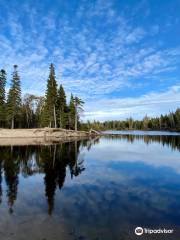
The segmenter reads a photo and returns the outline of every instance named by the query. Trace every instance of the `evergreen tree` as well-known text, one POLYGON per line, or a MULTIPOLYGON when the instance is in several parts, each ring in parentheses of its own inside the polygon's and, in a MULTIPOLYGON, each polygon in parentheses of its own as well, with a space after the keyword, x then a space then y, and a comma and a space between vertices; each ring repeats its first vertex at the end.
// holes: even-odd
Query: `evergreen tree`
POLYGON ((3 127, 5 124, 5 111, 6 113, 5 108, 5 92, 6 78, 6 74, 5 70, 1 69, 0 72, 0 127, 3 127))
POLYGON ((18 123, 18 119, 20 115, 21 109, 21 87, 20 78, 17 71, 17 65, 14 65, 14 71, 13 71, 11 84, 8 95, 7 102, 7 119, 11 124, 11 126, 12 130, 15 126, 15 122, 18 123))
POLYGON ((58 91, 57 106, 57 112, 58 120, 60 128, 65 128, 67 124, 67 108, 66 97, 64 89, 62 85, 60 85, 60 87, 58 91))
POLYGON ((178 108, 174 114, 175 123, 176 127, 176 130, 180 131, 180 108, 178 108))
POLYGON ((77 131, 78 125, 78 121, 80 117, 79 115, 81 111, 82 113, 83 109, 82 107, 84 103, 80 98, 76 97, 74 99, 75 113, 75 131, 77 131))
POLYGON ((55 71, 54 66, 52 63, 50 66, 50 70, 49 77, 47 83, 46 97, 44 110, 43 117, 44 123, 50 127, 57 127, 56 114, 57 95, 57 83, 55 77, 55 71))
POLYGON ((70 102, 68 108, 68 121, 69 129, 74 129, 75 123, 75 111, 74 98, 72 93, 71 95, 70 102))

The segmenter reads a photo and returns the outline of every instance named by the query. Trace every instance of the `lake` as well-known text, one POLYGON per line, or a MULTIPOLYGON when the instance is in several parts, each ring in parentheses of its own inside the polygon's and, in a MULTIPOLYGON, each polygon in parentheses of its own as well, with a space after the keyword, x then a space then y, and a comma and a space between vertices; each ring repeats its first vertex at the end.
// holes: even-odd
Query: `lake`
POLYGON ((144 132, 140 134, 125 133, 121 135, 109 136, 94 139, 42 146, 8 146, 0 147, 0 240, 101 240, 148 239, 180 239, 180 136, 175 134, 154 133, 148 135, 144 132), (174 230, 173 234, 143 234, 143 236, 136 236, 134 232, 136 227, 152 229, 165 228, 174 230))

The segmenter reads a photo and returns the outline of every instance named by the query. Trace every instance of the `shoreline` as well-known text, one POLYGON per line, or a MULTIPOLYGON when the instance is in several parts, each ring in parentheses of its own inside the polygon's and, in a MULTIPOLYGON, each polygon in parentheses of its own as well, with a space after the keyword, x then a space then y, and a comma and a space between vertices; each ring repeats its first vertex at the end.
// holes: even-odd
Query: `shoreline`
POLYGON ((72 142, 81 140, 85 140, 92 139, 89 137, 66 137, 64 138, 58 139, 58 140, 54 138, 50 138, 47 140, 42 139, 44 138, 4 138, 0 138, 0 147, 13 146, 31 146, 40 145, 47 146, 55 144, 60 144, 68 142, 72 142))
POLYGON ((4 129, 0 129, 0 146, 10 146, 43 145, 48 145, 68 142, 75 141, 91 139, 91 138, 103 136, 112 136, 116 137, 120 135, 144 135, 153 136, 149 133, 154 132, 159 132, 162 134, 154 134, 157 136, 165 135, 174 136, 179 136, 180 134, 179 132, 174 132, 162 131, 164 132, 159 131, 155 131, 147 130, 148 131, 140 130, 126 130, 114 131, 117 133, 115 133, 111 130, 104 131, 100 132, 97 131, 92 129, 88 132, 89 131, 80 131, 70 130, 58 128, 45 128, 23 129, 6 129, 2 128, 4 129))
POLYGON ((34 129, 0 129, 0 146, 15 145, 43 145, 55 143, 60 143, 72 141, 76 140, 87 139, 91 137, 95 136, 95 134, 90 132, 82 131, 69 130, 57 128, 36 128, 34 129))

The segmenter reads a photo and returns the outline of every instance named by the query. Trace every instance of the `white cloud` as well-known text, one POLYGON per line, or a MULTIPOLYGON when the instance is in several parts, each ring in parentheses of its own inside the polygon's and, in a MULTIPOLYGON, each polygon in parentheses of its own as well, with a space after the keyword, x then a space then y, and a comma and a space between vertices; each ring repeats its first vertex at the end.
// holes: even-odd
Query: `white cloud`
POLYGON ((86 109, 83 120, 98 120, 102 121, 110 119, 118 120, 123 119, 130 117, 134 117, 136 119, 142 119, 146 114, 151 117, 159 116, 160 113, 166 113, 170 111, 174 111, 180 104, 180 85, 176 85, 171 87, 170 89, 164 92, 152 92, 146 95, 143 95, 139 97, 129 98, 125 98, 103 99, 99 100, 86 105, 86 109), (93 109, 93 111, 90 110, 93 109))
POLYGON ((144 37, 145 33, 145 31, 141 28, 137 28, 135 29, 130 33, 126 36, 126 43, 129 44, 139 42, 139 40, 140 40, 144 37))
MULTIPOLYGON (((110 95, 123 89, 128 94, 129 88, 137 87, 141 88, 154 79, 162 80, 158 74, 163 73, 170 73, 178 67, 180 56, 180 48, 178 47, 164 49, 157 46, 146 40, 152 37, 160 31, 160 25, 153 25, 150 32, 141 25, 135 27, 130 20, 118 12, 113 7, 113 2, 99 0, 94 3, 91 2, 82 4, 71 18, 66 15, 61 15, 63 9, 59 9, 47 12, 45 17, 41 7, 41 3, 37 3, 33 7, 26 3, 16 10, 8 9, 7 19, 4 19, 3 29, 7 31, 11 37, 7 37, 3 30, 0 34, 0 43, 1 47, 0 52, 0 66, 8 71, 8 82, 10 79, 13 64, 18 64, 22 82, 23 92, 27 91, 42 95, 45 91, 48 74, 48 67, 50 62, 54 62, 56 67, 56 74, 58 82, 63 84, 69 96, 71 91, 88 102, 86 117, 102 119, 108 118, 108 113, 111 118, 121 117, 137 113, 137 117, 141 115, 141 111, 148 110, 143 108, 139 109, 138 105, 145 106, 140 102, 147 101, 145 96, 134 99, 129 98, 112 100, 108 100, 110 95), (19 14, 20 9, 24 14, 24 20, 20 19, 19 14), (135 101, 138 106, 126 106, 126 101, 129 105, 135 101), (97 106, 103 111, 98 111, 97 106)), ((173 103, 168 102, 167 110, 174 107, 173 103)), ((137 13, 144 5, 144 3, 139 5, 135 11, 137 13)), ((149 95, 155 99, 157 97, 149 95)), ((152 107, 148 109, 152 111, 152 107)))

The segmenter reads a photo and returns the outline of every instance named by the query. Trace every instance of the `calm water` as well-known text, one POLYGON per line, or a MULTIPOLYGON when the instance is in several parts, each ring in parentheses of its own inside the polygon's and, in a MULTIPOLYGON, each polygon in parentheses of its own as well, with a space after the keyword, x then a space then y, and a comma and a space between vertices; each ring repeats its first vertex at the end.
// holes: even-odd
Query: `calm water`
POLYGON ((162 135, 161 136, 163 135, 164 136, 180 136, 180 132, 175 132, 159 131, 151 131, 135 130, 119 130, 115 131, 111 130, 106 130, 108 131, 104 131, 104 133, 112 134, 131 135, 145 135, 158 136, 162 135))
POLYGON ((108 137, 92 140, 74 142, 48 146, 0 147, 0 240, 98 240, 145 239, 134 235, 134 229, 138 226, 152 228, 164 227, 176 230, 173 235, 164 235, 159 238, 145 235, 146 239, 180 239, 180 136, 161 136, 127 135, 108 137))

